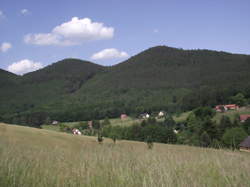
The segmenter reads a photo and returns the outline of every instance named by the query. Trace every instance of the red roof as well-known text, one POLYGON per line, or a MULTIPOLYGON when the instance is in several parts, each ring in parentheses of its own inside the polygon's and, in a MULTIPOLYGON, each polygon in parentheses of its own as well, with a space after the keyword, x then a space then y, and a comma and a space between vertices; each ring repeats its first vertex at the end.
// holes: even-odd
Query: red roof
POLYGON ((123 119, 127 118, 127 115, 125 114, 121 114, 120 118, 121 116, 121 119, 123 119))
POLYGON ((250 119, 250 117, 249 113, 248 115, 240 115, 240 121, 246 121, 249 117, 250 119))
POLYGON ((225 107, 230 107, 228 108, 235 107, 239 107, 235 104, 227 104, 229 105, 225 105, 225 107))

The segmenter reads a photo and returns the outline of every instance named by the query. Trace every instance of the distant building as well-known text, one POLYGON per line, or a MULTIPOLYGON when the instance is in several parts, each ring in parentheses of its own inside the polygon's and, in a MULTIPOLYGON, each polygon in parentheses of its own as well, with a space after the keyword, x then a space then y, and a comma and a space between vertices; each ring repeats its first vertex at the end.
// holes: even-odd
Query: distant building
POLYGON ((217 105, 215 108, 216 112, 223 112, 229 110, 223 105, 217 105))
POLYGON ((162 117, 166 114, 165 113, 164 111, 160 111, 158 114, 158 117, 162 117))
POLYGON ((240 143, 240 150, 242 151, 246 151, 250 152, 250 136, 248 136, 245 140, 240 143))
POLYGON ((238 110, 239 108, 239 106, 235 104, 229 104, 224 106, 229 110, 238 110))
POLYGON ((235 104, 229 104, 227 105, 219 105, 215 106, 215 110, 218 112, 223 112, 229 110, 238 110, 239 108, 239 106, 235 104))
POLYGON ((78 129, 74 128, 72 131, 73 134, 76 135, 81 135, 82 134, 78 129))
POLYGON ((93 127, 93 121, 88 121, 88 126, 91 130, 93 127))
POLYGON ((127 118, 128 116, 125 114, 121 114, 120 117, 121 120, 123 120, 127 118))
POLYGON ((175 129, 172 131, 176 134, 178 134, 178 131, 175 129))
POLYGON ((151 116, 147 113, 142 113, 144 114, 140 114, 139 118, 143 119, 147 119, 151 116))
POLYGON ((240 122, 242 122, 242 123, 246 121, 248 119, 250 119, 250 114, 246 114, 244 115, 240 115, 240 122))
POLYGON ((57 121, 54 121, 53 120, 52 125, 56 125, 60 122, 57 121))

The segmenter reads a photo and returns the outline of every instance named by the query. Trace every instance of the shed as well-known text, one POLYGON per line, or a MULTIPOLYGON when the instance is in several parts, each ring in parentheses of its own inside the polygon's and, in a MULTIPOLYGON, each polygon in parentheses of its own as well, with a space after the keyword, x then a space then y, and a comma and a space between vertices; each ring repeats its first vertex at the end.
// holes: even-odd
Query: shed
POLYGON ((245 122, 246 120, 250 118, 250 114, 246 114, 244 115, 240 115, 240 122, 245 122))
POLYGON ((239 146, 240 146, 240 150, 242 151, 246 151, 250 152, 250 136, 248 136, 245 140, 241 142, 239 146))

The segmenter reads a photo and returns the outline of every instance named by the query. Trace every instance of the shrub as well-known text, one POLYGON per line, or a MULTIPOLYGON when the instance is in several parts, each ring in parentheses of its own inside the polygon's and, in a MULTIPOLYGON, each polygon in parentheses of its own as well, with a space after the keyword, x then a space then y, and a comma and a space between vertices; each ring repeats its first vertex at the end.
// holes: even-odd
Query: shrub
POLYGON ((247 133, 241 128, 237 127, 235 128, 227 129, 222 138, 223 143, 228 147, 233 148, 231 149, 235 149, 239 148, 239 144, 248 136, 247 133))

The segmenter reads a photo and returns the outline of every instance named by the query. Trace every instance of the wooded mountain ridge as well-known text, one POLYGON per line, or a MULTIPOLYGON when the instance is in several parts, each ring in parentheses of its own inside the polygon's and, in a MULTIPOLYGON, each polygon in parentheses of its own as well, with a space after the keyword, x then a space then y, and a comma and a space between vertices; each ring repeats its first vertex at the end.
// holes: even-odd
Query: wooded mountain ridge
POLYGON ((162 110, 170 112, 179 112, 192 109, 199 106, 212 106, 229 102, 231 97, 239 93, 243 93, 245 97, 250 98, 250 55, 233 54, 229 53, 207 50, 186 50, 162 46, 157 46, 144 51, 119 64, 110 67, 106 67, 89 62, 76 59, 65 59, 34 72, 19 76, 0 69, 0 120, 10 122, 22 123, 23 120, 37 116, 42 119, 48 117, 62 121, 69 121, 98 119, 106 117, 117 117, 122 113, 126 113, 132 115, 137 115, 143 112, 150 112, 162 110))

